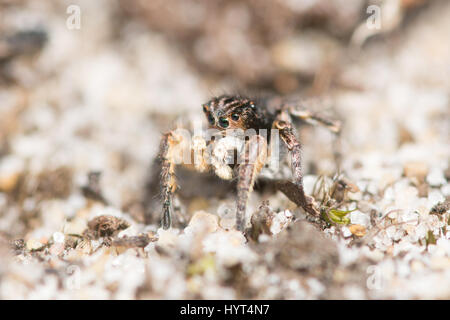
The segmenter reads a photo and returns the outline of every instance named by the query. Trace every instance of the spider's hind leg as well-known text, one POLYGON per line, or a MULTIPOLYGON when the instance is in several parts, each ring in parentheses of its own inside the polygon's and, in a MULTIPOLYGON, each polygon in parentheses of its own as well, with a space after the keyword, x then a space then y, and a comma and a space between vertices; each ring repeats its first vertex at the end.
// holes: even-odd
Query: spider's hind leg
POLYGON ((298 109, 294 108, 290 108, 289 113, 293 116, 301 119, 307 122, 311 122, 320 124, 334 133, 339 134, 341 130, 341 125, 342 127, 341 121, 329 118, 319 113, 313 112, 306 110, 298 109))
POLYGON ((317 104, 322 105, 322 104, 305 101, 300 104, 290 105, 292 104, 285 104, 284 109, 292 116, 300 119, 311 124, 319 124, 323 126, 332 132, 338 134, 341 132, 342 124, 341 120, 334 119, 326 113, 322 112, 324 111, 317 110, 318 108, 317 104))

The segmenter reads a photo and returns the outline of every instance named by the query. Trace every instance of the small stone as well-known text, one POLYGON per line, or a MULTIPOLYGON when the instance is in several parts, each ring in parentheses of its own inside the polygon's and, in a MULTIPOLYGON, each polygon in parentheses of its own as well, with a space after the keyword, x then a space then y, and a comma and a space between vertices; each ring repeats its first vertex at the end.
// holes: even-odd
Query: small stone
POLYGON ((223 204, 217 209, 217 213, 220 218, 219 220, 220 227, 227 230, 230 230, 234 228, 236 224, 236 217, 235 213, 236 213, 235 209, 231 207, 227 204, 223 204))
POLYGON ((178 234, 178 230, 174 229, 170 229, 166 230, 159 228, 157 231, 158 239, 157 244, 161 246, 173 247, 176 245, 177 241, 178 234))
POLYGON ((430 207, 432 207, 436 204, 440 202, 444 202, 445 201, 445 197, 442 195, 440 191, 436 190, 432 190, 429 194, 427 200, 428 203, 430 207))
POLYGON ((447 185, 442 186, 441 190, 442 194, 446 197, 449 197, 450 195, 450 184, 445 184, 447 185))
POLYGON ((416 178, 420 183, 420 181, 424 181, 428 173, 428 167, 426 163, 420 162, 409 162, 404 165, 404 175, 409 178, 416 178))
POLYGON ((448 270, 450 267, 450 258, 446 257, 434 257, 431 261, 430 265, 432 269, 437 270, 448 270))
POLYGON ((30 251, 37 251, 43 248, 44 246, 45 245, 38 240, 36 239, 31 238, 33 239, 29 239, 26 244, 26 248, 30 251))
POLYGON ((374 210, 377 210, 377 207, 373 204, 367 201, 363 200, 362 200, 358 202, 358 209, 363 213, 369 214, 370 213, 374 210))
POLYGON ((418 186, 417 185, 418 195, 420 197, 428 197, 428 189, 429 187, 427 183, 423 183, 418 186))
POLYGON ((219 223, 221 228, 228 230, 230 230, 234 228, 236 224, 236 220, 235 217, 225 217, 221 218, 219 223))
POLYGON ((440 186, 446 184, 446 179, 445 179, 443 171, 438 168, 433 168, 429 174, 427 176, 427 182, 432 186, 440 186))
POLYGON ((78 217, 64 225, 63 230, 64 234, 71 235, 81 235, 83 232, 87 227, 87 223, 85 219, 79 218, 78 217))
POLYGON ((19 180, 20 174, 18 173, 11 173, 9 174, 1 175, 0 178, 0 191, 3 192, 10 192, 14 189, 17 184, 19 180))
POLYGON ((387 215, 388 218, 395 220, 398 218, 399 210, 390 210, 390 211, 387 215))
POLYGON ((203 241, 203 251, 206 253, 215 253, 216 257, 216 261, 218 265, 230 266, 234 266, 239 263, 245 264, 254 261, 255 257, 254 253, 245 245, 246 239, 242 232, 235 230, 225 231, 220 229, 216 232, 207 234, 203 241))
POLYGON ((411 270, 414 272, 419 272, 423 270, 424 269, 424 265, 421 261, 417 260, 413 260, 411 263, 411 270))
POLYGON ((365 256, 370 259, 374 261, 379 262, 384 258, 384 252, 378 249, 373 249, 373 250, 368 247, 363 247, 362 250, 365 256))
POLYGON ((416 230, 417 227, 413 225, 404 225, 403 228, 408 234, 414 234, 416 230))
POLYGON ((363 198, 363 193, 359 191, 357 192, 349 192, 348 195, 347 194, 349 200, 356 201, 361 201, 363 198))
POLYGON ((352 224, 354 225, 350 225, 349 228, 350 232, 354 235, 360 237, 364 236, 366 233, 366 228, 364 226, 356 224, 352 224))
POLYGON ((201 230, 206 232, 208 233, 215 232, 218 228, 219 224, 218 223, 218 217, 215 215, 208 213, 204 211, 199 211, 194 214, 189 223, 188 227, 193 229, 193 231, 201 230))
POLYGON ((55 232, 52 237, 53 237, 53 241, 56 243, 64 243, 65 241, 65 237, 63 233, 59 232, 55 232))
POLYGON ((344 226, 344 228, 343 226, 341 230, 342 232, 342 236, 345 238, 347 238, 351 236, 352 234, 352 233, 348 227, 344 226))
POLYGON ((350 213, 350 217, 351 221, 352 224, 356 224, 364 226, 369 226, 370 224, 370 219, 369 215, 363 213, 359 211, 355 211, 350 213))
POLYGON ((12 156, 8 156, 1 159, 0 164, 0 192, 11 192, 16 186, 23 171, 24 167, 23 161, 20 159, 12 156))
POLYGON ((344 283, 349 277, 349 276, 345 271, 341 269, 338 269, 334 272, 333 276, 333 280, 337 282, 338 283, 344 283))
POLYGON ((267 234, 260 234, 258 238, 258 242, 262 243, 267 242, 272 238, 267 234))
POLYGON ((390 239, 391 237, 391 239, 395 237, 397 230, 396 226, 388 226, 390 227, 386 228, 386 234, 390 239))
POLYGON ((270 230, 271 234, 274 235, 279 233, 293 220, 293 216, 291 212, 288 210, 287 210, 276 213, 271 221, 270 230))

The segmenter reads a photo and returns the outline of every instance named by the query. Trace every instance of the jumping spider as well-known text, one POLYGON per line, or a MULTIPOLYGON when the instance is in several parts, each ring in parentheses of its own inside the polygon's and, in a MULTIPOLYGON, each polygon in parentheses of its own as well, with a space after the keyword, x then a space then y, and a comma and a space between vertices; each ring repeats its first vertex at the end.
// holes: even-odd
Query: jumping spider
POLYGON ((301 146, 296 136, 296 132, 292 123, 295 118, 320 123, 335 133, 339 133, 341 125, 338 120, 330 120, 317 112, 313 112, 297 102, 293 103, 281 98, 265 98, 254 100, 239 96, 224 95, 213 98, 203 105, 203 111, 209 125, 209 129, 216 129, 223 138, 207 140, 201 136, 196 136, 189 142, 174 130, 164 135, 161 143, 159 157, 161 164, 161 184, 163 203, 163 209, 161 222, 164 229, 168 229, 172 223, 172 199, 177 187, 175 174, 176 158, 180 157, 180 146, 187 146, 190 158, 192 152, 194 159, 194 168, 201 172, 212 170, 222 179, 230 180, 237 177, 237 196, 236 225, 238 230, 244 231, 246 221, 245 217, 247 202, 256 179, 272 154, 266 150, 271 144, 270 139, 258 134, 264 129, 268 130, 277 129, 279 142, 286 147, 291 159, 290 164, 294 181, 288 189, 295 189, 294 201, 307 212, 317 216, 320 212, 314 205, 312 197, 306 196, 304 191, 301 164, 301 146), (256 133, 246 137, 240 150, 233 145, 222 144, 222 147, 234 149, 234 157, 239 157, 242 161, 229 164, 229 150, 218 149, 217 146, 221 140, 230 137, 229 133, 237 129, 245 131, 252 130, 256 133))

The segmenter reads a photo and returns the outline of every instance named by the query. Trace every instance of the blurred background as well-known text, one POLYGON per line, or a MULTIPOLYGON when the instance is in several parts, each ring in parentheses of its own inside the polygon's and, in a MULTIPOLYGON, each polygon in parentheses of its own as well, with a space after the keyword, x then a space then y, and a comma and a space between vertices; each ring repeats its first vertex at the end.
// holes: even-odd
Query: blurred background
MULTIPOLYGON (((317 97, 327 102, 344 122, 341 146, 343 172, 375 195, 408 174, 426 177, 427 186, 417 182, 418 197, 434 197, 428 202, 442 201, 449 197, 450 75, 450 2, 443 0, 208 0, 96 0, 46 1, 0 0, 0 239, 47 239, 86 206, 86 197, 82 190, 87 185, 89 172, 101 172, 102 194, 108 201, 108 212, 123 212, 139 223, 146 221, 145 212, 159 208, 145 208, 151 169, 162 133, 172 128, 176 118, 202 118, 201 105, 212 96, 226 93, 300 95, 317 97)), ((321 128, 306 126, 299 131, 304 146, 305 172, 309 175, 332 175, 335 169, 332 134, 321 128)), ((201 201, 193 207, 209 207, 201 201)))

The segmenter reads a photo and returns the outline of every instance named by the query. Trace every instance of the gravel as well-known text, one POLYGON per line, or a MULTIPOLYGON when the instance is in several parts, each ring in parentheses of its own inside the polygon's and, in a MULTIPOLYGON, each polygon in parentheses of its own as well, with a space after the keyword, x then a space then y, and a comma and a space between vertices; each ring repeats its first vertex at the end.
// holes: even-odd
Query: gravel
MULTIPOLYGON (((343 8, 335 18, 326 11, 322 18, 290 1, 277 1, 273 23, 255 23, 255 30, 240 26, 242 36, 252 48, 239 64, 233 60, 247 46, 237 40, 235 51, 229 45, 231 29, 225 27, 220 35, 229 51, 204 52, 204 45, 218 41, 212 36, 218 25, 209 19, 202 24, 160 19, 149 22, 154 11, 135 12, 139 1, 132 1, 126 11, 121 1, 75 1, 82 9, 82 29, 69 31, 66 26, 66 1, 1 3, 0 50, 4 35, 26 30, 44 30, 36 52, 26 52, 10 60, 0 58, 0 299, 450 299, 449 169, 450 165, 450 40, 450 2, 428 1, 415 5, 404 5, 400 25, 382 35, 367 38, 357 53, 345 41, 361 22, 350 9, 347 24, 343 8), (158 191, 154 184, 159 170, 152 166, 162 133, 178 120, 202 119, 201 104, 213 94, 233 87, 233 80, 252 89, 279 93, 312 92, 329 100, 345 124, 338 145, 325 129, 306 125, 298 129, 304 149, 305 190, 319 202, 335 183, 336 160, 333 153, 337 148, 341 156, 340 173, 355 186, 340 195, 341 207, 328 213, 346 216, 338 222, 309 217, 282 193, 260 182, 249 200, 248 238, 234 229, 234 185, 206 175, 196 180, 180 172, 184 180, 178 201, 180 216, 173 229, 161 230, 158 220, 161 205, 154 196, 158 191), (313 15, 322 27, 294 26, 280 22, 286 13, 289 19, 313 15), (318 181, 326 181, 321 194, 313 187, 318 181), (269 25, 274 30, 266 37, 263 30, 269 25), (261 49, 260 61, 251 58, 261 49), (196 40, 196 46, 188 46, 189 38, 196 40), (97 183, 91 180, 100 171, 97 183), (257 81, 249 71, 261 76, 257 81), (187 32, 173 36, 185 27, 187 32)), ((253 20, 248 10, 257 4, 248 0, 241 7, 217 12, 216 5, 195 6, 198 16, 213 11, 225 21, 229 10, 253 20)), ((173 10, 165 15, 179 14, 180 3, 173 0, 173 10)), ((320 1, 309 1, 320 8, 320 1)))

